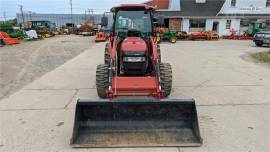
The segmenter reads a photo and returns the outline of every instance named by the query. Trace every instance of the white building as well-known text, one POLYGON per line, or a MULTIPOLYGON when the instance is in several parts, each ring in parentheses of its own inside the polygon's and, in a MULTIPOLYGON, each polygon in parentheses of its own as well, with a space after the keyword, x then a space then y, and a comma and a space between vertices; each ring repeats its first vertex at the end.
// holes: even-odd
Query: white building
POLYGON ((218 14, 219 17, 222 17, 219 22, 221 23, 220 26, 219 33, 222 35, 228 34, 230 33, 229 28, 229 22, 231 22, 230 29, 233 28, 240 34, 242 34, 248 27, 248 23, 252 21, 261 20, 268 21, 269 26, 270 24, 269 25, 270 17, 270 0, 226 0, 222 8, 218 14))
MULTIPOLYGON (((18 24, 22 24, 24 19, 25 24, 26 23, 29 21, 49 21, 56 24, 57 28, 58 27, 66 26, 66 24, 72 23, 76 25, 83 24, 88 20, 95 24, 99 24, 103 15, 104 14, 73 14, 72 19, 70 14, 44 14, 29 12, 31 13, 25 12, 23 16, 22 15, 21 13, 18 13, 16 17, 17 19, 18 24)), ((107 13, 107 15, 109 18, 109 25, 112 25, 113 19, 112 20, 112 15, 108 15, 107 13)))
MULTIPOLYGON (((243 34, 244 31, 248 29, 248 27, 252 22, 259 21, 263 21, 270 26, 270 0, 180 0, 180 8, 178 11, 169 9, 169 7, 167 10, 161 9, 157 11, 156 15, 164 15, 167 20, 168 20, 166 26, 181 31, 191 32, 206 31, 217 31, 221 35, 227 35, 231 34, 230 30, 232 29, 236 30, 238 34, 243 34)), ((175 0, 167 0, 169 4, 173 1, 175 2, 175 0)), ((154 3, 158 6, 158 0, 154 3)), ((164 7, 164 0, 162 6, 164 7)))

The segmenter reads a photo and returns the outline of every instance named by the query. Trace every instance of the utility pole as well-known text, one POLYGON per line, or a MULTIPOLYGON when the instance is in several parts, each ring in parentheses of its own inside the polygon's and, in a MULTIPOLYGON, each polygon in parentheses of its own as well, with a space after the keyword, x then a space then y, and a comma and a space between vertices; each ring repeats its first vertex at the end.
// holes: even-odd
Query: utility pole
POLYGON ((71 15, 70 13, 71 17, 71 24, 73 24, 73 9, 72 11, 73 7, 72 4, 72 0, 70 0, 70 9, 71 13, 70 11, 71 15))
POLYGON ((32 21, 32 12, 30 11, 29 13, 30 17, 30 21, 32 21))
POLYGON ((87 20, 87 11, 85 9, 85 23, 87 20))
POLYGON ((22 27, 24 30, 25 23, 23 11, 23 5, 19 5, 22 17, 23 22, 22 27))
POLYGON ((94 24, 95 19, 93 13, 94 15, 94 10, 92 9, 88 9, 88 11, 90 15, 90 21, 94 24))
POLYGON ((6 12, 4 10, 3 14, 4 20, 6 23, 6 12))

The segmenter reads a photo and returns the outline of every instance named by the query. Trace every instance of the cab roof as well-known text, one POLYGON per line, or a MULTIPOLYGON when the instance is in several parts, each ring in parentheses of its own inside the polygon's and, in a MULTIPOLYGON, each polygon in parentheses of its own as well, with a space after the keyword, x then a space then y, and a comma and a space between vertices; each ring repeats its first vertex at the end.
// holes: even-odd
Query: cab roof
POLYGON ((144 4, 121 4, 123 5, 116 6, 111 9, 111 12, 116 12, 120 10, 155 10, 155 8, 151 6, 144 4))

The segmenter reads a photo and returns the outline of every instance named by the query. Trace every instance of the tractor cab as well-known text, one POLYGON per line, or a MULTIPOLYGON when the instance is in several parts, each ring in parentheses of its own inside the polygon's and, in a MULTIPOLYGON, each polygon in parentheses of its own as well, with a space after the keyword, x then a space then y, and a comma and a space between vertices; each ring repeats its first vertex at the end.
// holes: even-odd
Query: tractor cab
POLYGON ((151 12, 147 10, 131 11, 133 10, 118 10, 115 15, 115 19, 113 31, 114 35, 118 35, 119 39, 118 47, 117 52, 122 61, 120 69, 120 74, 135 75, 145 74, 150 67, 147 63, 149 59, 148 51, 149 47, 149 37, 152 33, 152 27, 151 12))
POLYGON ((148 10, 117 10, 119 11, 115 12, 115 21, 113 27, 113 33, 114 35, 118 35, 120 38, 133 37, 137 37, 146 38, 153 33, 152 18, 152 11, 148 10))
POLYGON ((136 4, 134 5, 121 5, 117 7, 112 8, 111 10, 114 14, 114 21, 112 29, 112 35, 113 41, 111 41, 111 46, 116 43, 116 50, 117 59, 120 64, 118 64, 117 71, 119 75, 131 75, 135 76, 144 75, 153 75, 153 64, 151 60, 153 54, 153 50, 151 42, 151 38, 153 35, 153 14, 154 8, 143 4, 136 4), (117 43, 115 42, 116 39, 113 38, 117 37, 117 43))

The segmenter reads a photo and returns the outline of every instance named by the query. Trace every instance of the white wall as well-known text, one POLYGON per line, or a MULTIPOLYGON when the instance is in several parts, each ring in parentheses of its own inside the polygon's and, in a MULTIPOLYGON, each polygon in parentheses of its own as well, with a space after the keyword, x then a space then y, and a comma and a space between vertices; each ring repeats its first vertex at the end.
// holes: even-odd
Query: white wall
MULTIPOLYGON (((266 0, 236 0, 236 7, 231 7, 231 0, 226 0, 226 1, 221 10, 220 13, 229 14, 270 14, 270 7, 266 7, 266 0)), ((230 29, 234 28, 237 32, 237 34, 243 34, 241 33, 240 32, 240 23, 241 19, 233 19, 227 18, 231 20, 231 27, 228 29, 226 29, 226 23, 227 19, 207 19, 206 21, 206 25, 205 30, 207 31, 211 31, 213 27, 213 22, 219 22, 218 31, 221 36, 224 35, 229 35, 231 34, 230 29)), ((189 32, 189 19, 183 19, 182 23, 182 27, 181 30, 184 31, 189 32)))
POLYGON ((189 19, 183 19, 182 22, 181 27, 182 25, 182 31, 190 32, 189 31, 189 25, 190 27, 189 19))
POLYGON ((270 7, 266 7, 266 0, 236 0, 236 5, 235 7, 231 7, 231 0, 226 0, 226 1, 223 6, 220 12, 220 13, 229 14, 236 14, 234 13, 241 14, 270 14, 270 7))
POLYGON ((169 2, 169 6, 168 10, 171 11, 180 11, 181 10, 180 7, 181 9, 180 4, 180 0, 170 0, 169 2))
MULTIPOLYGON (((231 24, 230 29, 227 29, 226 30, 226 25, 227 19, 206 19, 206 24, 205 31, 212 31, 213 27, 213 23, 216 22, 218 22, 219 23, 218 28, 218 32, 221 36, 224 35, 229 35, 231 34, 230 30, 231 29, 233 28, 234 29, 237 31, 237 34, 240 34, 240 23, 241 19, 229 19, 231 20, 231 24)), ((183 19, 182 22, 182 26, 181 30, 183 31, 190 32, 189 29, 190 24, 189 23, 189 19, 183 19)))
POLYGON ((219 22, 219 29, 218 31, 220 35, 229 35, 231 34, 230 30, 231 28, 232 30, 232 28, 236 30, 238 35, 239 33, 240 35, 240 21, 242 20, 238 19, 231 19, 231 25, 230 29, 228 29, 226 29, 226 25, 227 19, 220 19, 219 22))
POLYGON ((207 18, 206 23, 205 31, 212 31, 213 27, 213 21, 214 23, 213 19, 208 19, 207 18))

